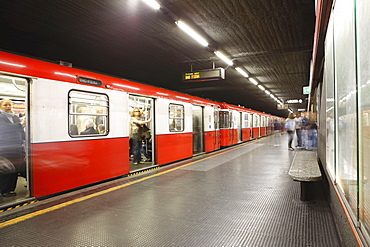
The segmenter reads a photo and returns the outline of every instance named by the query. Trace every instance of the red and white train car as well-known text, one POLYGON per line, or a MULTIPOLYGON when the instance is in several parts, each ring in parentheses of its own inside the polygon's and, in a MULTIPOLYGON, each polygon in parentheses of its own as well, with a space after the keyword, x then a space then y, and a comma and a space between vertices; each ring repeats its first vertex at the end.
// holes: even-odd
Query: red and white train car
MULTIPOLYGON (((216 102, 126 80, 37 60, 0 51, 0 98, 10 98, 15 102, 16 110, 25 114, 27 120, 25 127, 26 136, 25 149, 27 153, 27 188, 31 197, 42 197, 88 185, 154 166, 166 164, 225 147, 260 137, 261 113, 244 108, 216 102), (152 133, 152 139, 145 143, 143 154, 147 158, 144 163, 136 166, 130 161, 128 124, 131 111, 137 107, 144 112, 143 119, 153 119, 148 125, 152 133), (104 127, 102 132, 97 134, 81 135, 85 127, 84 122, 88 119, 92 119, 95 125, 104 127)), ((266 135, 268 131, 262 130, 266 135)))
POLYGON ((255 139, 260 137, 260 123, 261 113, 253 110, 238 106, 231 105, 226 103, 221 103, 220 120, 221 138, 221 146, 224 147, 251 140, 251 139, 255 139))

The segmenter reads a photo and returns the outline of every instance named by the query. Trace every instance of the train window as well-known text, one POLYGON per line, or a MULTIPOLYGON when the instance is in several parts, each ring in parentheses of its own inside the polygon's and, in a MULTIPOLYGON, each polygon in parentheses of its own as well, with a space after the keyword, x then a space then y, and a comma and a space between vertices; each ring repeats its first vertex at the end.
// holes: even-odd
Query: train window
POLYGON ((214 111, 214 127, 217 131, 220 127, 219 126, 219 111, 220 110, 216 109, 214 111))
POLYGON ((184 131, 184 107, 183 105, 171 104, 169 106, 169 131, 172 132, 179 132, 184 131))
POLYGON ((250 127, 249 120, 249 115, 247 112, 244 116, 244 123, 246 128, 249 128, 250 127))
POLYGON ((221 111, 219 112, 220 128, 230 128, 231 121, 230 120, 230 114, 232 114, 227 111, 221 111))
POLYGON ((108 116, 109 100, 107 95, 103 94, 80 91, 73 90, 69 92, 69 133, 71 137, 99 136, 106 135, 108 134, 108 116))
POLYGON ((256 114, 254 114, 253 121, 253 127, 260 127, 259 124, 259 116, 256 114))

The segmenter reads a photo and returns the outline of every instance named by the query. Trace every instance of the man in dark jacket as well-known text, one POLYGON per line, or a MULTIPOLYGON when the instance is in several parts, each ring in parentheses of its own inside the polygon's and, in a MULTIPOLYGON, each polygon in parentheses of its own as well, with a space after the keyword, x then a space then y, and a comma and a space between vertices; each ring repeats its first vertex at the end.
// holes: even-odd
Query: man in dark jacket
POLYGON ((92 119, 87 119, 85 122, 86 129, 84 131, 80 132, 80 135, 84 135, 99 134, 99 133, 94 127, 94 123, 92 119))

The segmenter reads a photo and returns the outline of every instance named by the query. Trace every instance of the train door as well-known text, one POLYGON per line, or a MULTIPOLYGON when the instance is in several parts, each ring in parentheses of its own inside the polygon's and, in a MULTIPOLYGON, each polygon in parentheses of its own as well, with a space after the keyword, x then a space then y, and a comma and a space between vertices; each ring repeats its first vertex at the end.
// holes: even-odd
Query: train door
POLYGON ((242 112, 239 112, 239 116, 238 123, 239 121, 238 132, 238 142, 242 142, 242 123, 243 119, 242 116, 242 112))
POLYGON ((204 152, 203 137, 204 128, 203 125, 203 107, 194 105, 192 105, 192 109, 193 127, 193 155, 196 155, 204 152))
POLYGON ((235 125, 234 112, 232 111, 230 111, 229 114, 230 123, 229 128, 229 141, 228 145, 236 144, 234 142, 234 137, 235 137, 234 133, 235 125))
POLYGON ((221 136, 220 132, 219 115, 219 110, 220 109, 216 108, 214 110, 214 126, 215 130, 214 137, 214 142, 215 150, 218 149, 220 149, 221 138, 219 137, 221 136))
POLYGON ((141 136, 140 140, 134 140, 132 128, 130 124, 128 124, 129 128, 130 137, 130 171, 141 169, 155 165, 155 137, 154 139, 155 131, 154 133, 155 128, 154 124, 155 122, 154 99, 148 97, 132 95, 129 95, 129 113, 131 118, 136 114, 136 111, 140 111, 140 121, 152 120, 144 125, 150 129, 147 132, 145 128, 139 131, 141 136), (140 149, 139 161, 136 160, 134 161, 135 150, 136 148, 140 149), (136 147, 137 143, 133 143, 136 141, 141 141, 140 145, 136 147))
POLYGON ((1 120, 0 131, 0 150, 1 161, 7 163, 9 168, 8 171, 2 170, 0 175, 0 179, 2 184, 0 189, 3 196, 0 199, 0 207, 18 201, 23 200, 31 196, 28 188, 30 188, 28 162, 30 155, 28 152, 29 148, 29 122, 28 115, 29 109, 28 100, 29 82, 27 79, 6 75, 0 74, 0 90, 1 110, 3 111, 0 115, 1 120), (14 145, 9 146, 11 142, 14 145))
POLYGON ((250 138, 253 139, 254 139, 253 134, 254 120, 254 114, 250 114, 250 138))

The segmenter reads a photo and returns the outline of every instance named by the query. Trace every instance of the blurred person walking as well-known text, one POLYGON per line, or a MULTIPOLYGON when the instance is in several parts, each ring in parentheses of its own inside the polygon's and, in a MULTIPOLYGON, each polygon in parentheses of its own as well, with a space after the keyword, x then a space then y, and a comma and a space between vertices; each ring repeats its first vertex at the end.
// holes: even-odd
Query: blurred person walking
POLYGON ((288 136, 288 150, 293 151, 294 151, 294 148, 292 148, 292 144, 294 136, 295 126, 295 121, 294 119, 295 117, 293 113, 289 113, 288 117, 285 124, 285 129, 287 130, 288 136))
POLYGON ((274 146, 280 146, 280 138, 279 140, 280 134, 281 126, 278 120, 276 118, 273 124, 274 130, 274 139, 275 143, 274 146))
POLYGON ((300 148, 303 146, 302 143, 302 130, 301 132, 302 120, 301 113, 299 112, 296 113, 295 124, 295 128, 297 139, 297 146, 295 147, 300 148))

